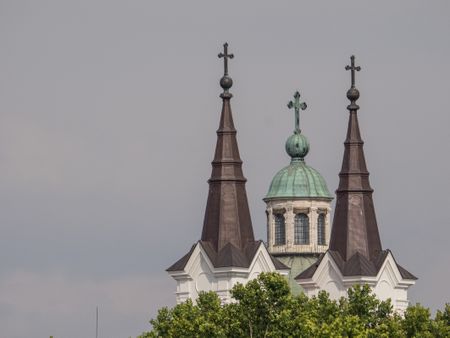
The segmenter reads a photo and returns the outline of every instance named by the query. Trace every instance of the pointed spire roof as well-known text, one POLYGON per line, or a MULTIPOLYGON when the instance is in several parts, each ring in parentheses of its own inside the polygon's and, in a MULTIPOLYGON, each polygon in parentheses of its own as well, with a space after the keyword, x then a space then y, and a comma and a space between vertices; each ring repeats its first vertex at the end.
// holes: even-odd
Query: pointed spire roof
MULTIPOLYGON (((321 256, 317 262, 301 273, 295 278, 301 286, 306 279, 310 282, 327 254, 336 264, 343 276, 377 276, 390 251, 382 249, 372 196, 373 191, 369 182, 369 173, 367 169, 363 148, 363 143, 360 132, 357 113, 359 107, 356 102, 360 95, 355 86, 355 71, 360 71, 360 67, 355 65, 355 57, 351 55, 351 66, 345 66, 346 70, 351 70, 351 87, 347 92, 347 98, 351 101, 348 106, 349 116, 347 135, 344 143, 345 147, 338 189, 336 191, 337 196, 329 248, 326 254, 321 256)), ((413 280, 417 278, 395 262, 400 274, 404 279, 413 280)))
POLYGON ((220 79, 220 84, 224 91, 220 96, 223 100, 219 128, 217 132, 217 140, 214 158, 212 162, 212 173, 209 182, 209 191, 201 240, 210 242, 217 253, 229 243, 242 250, 250 242, 255 242, 245 186, 246 179, 243 175, 241 159, 236 138, 236 130, 234 126, 230 102, 232 95, 229 91, 233 83, 228 74, 228 59, 234 58, 234 54, 228 54, 228 44, 224 43, 224 52, 219 54, 219 58, 224 58, 224 76, 220 79))
MULTIPOLYGON (((170 272, 182 271, 190 259, 196 247, 200 246, 204 251, 215 268, 234 267, 249 268, 259 248, 265 246, 261 240, 255 242, 245 186, 246 179, 243 175, 242 164, 236 138, 236 130, 234 126, 230 102, 232 95, 229 91, 233 83, 228 74, 228 60, 234 58, 233 54, 228 54, 228 44, 224 43, 224 52, 219 54, 219 58, 224 58, 224 75, 219 82, 224 91, 220 96, 223 102, 219 126, 217 133, 217 140, 214 158, 212 162, 212 172, 211 177, 208 181, 209 185, 209 190, 201 239, 192 248, 190 252, 166 270, 170 272)), ((269 254, 273 264, 276 270, 288 270, 286 266, 269 254)))
POLYGON ((358 253, 369 260, 377 259, 382 249, 372 196, 373 191, 369 182, 369 173, 367 169, 363 148, 363 143, 360 132, 357 113, 359 106, 355 103, 359 96, 359 92, 355 85, 355 71, 359 71, 361 67, 356 67, 354 63, 354 56, 351 56, 351 66, 347 66, 345 70, 351 70, 351 87, 346 94, 351 104, 346 108, 350 111, 349 118, 347 136, 344 144, 345 148, 340 177, 339 186, 336 192, 337 197, 329 249, 338 252, 346 262, 354 255, 358 253))

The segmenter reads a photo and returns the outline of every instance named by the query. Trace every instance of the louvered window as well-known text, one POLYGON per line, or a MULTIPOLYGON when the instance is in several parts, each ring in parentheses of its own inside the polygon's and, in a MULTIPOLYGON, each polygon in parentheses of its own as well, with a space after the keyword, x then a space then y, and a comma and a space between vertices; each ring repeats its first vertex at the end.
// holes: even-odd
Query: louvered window
POLYGON ((275 221, 275 245, 281 245, 285 244, 286 240, 285 227, 285 220, 284 215, 280 214, 276 214, 274 215, 275 221))
POLYGON ((294 243, 297 244, 301 245, 305 245, 309 244, 309 218, 306 214, 302 213, 300 213, 295 215, 294 224, 294 243))

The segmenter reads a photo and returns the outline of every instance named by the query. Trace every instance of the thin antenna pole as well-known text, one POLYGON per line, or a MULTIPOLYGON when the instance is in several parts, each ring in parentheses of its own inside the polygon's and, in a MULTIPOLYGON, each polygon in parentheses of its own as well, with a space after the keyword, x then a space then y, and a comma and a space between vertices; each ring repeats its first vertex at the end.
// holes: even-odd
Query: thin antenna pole
POLYGON ((98 338, 98 305, 96 308, 96 338, 98 338))

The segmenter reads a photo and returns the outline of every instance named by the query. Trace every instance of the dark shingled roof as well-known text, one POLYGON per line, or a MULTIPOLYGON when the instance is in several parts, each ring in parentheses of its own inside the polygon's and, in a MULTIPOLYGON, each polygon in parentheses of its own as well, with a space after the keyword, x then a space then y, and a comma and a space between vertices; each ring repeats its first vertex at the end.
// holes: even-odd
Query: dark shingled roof
POLYGON ((194 243, 191 248, 187 254, 186 254, 180 259, 168 268, 166 271, 182 271, 186 265, 196 245, 194 243))
MULTIPOLYGON (((242 166, 242 161, 240 157, 230 103, 232 96, 228 91, 232 83, 226 71, 221 83, 224 92, 220 95, 223 101, 219 127, 217 131, 217 140, 214 158, 212 162, 212 172, 211 177, 208 181, 209 185, 209 191, 205 213, 203 228, 200 243, 215 267, 249 267, 259 246, 263 242, 255 241, 253 231, 245 186, 246 179, 243 175, 242 166)), ((193 251, 193 247, 190 252, 170 267, 166 271, 178 271, 183 270, 193 251)), ((288 268, 271 256, 275 268, 283 270, 288 268)))
MULTIPOLYGON (((249 242, 243 250, 236 248, 233 244, 229 243, 226 245, 217 253, 210 242, 202 241, 197 242, 202 246, 208 257, 215 268, 228 267, 237 267, 248 268, 252 262, 257 251, 260 245, 265 245, 262 241, 249 242)), ((189 252, 179 260, 165 271, 182 271, 185 267, 196 245, 195 243, 189 252)), ((290 269, 274 257, 270 255, 272 262, 277 270, 288 270, 290 269)))
POLYGON ((401 274, 403 278, 408 279, 415 280, 419 279, 414 275, 398 264, 397 263, 397 267, 398 267, 401 274))
MULTIPOLYGON (((348 261, 344 261, 339 252, 330 250, 328 252, 338 267, 343 276, 376 276, 381 268, 391 250, 384 250, 379 253, 377 257, 370 261, 365 258, 366 257, 358 252, 353 255, 348 261)), ((311 279, 323 259, 324 255, 321 255, 316 263, 298 275, 295 280, 311 279)), ((406 279, 416 280, 417 278, 412 274, 395 262, 402 277, 406 279)))
MULTIPOLYGON (((347 108, 350 112, 346 139, 344 143, 345 147, 341 171, 339 175, 339 186, 336 192, 337 196, 329 248, 329 253, 341 272, 343 276, 376 276, 390 251, 382 249, 372 196, 373 191, 369 182, 369 173, 367 169, 363 148, 364 143, 361 137, 357 113, 359 106, 355 103, 359 97, 359 93, 354 84, 354 56, 352 56, 352 67, 348 66, 346 69, 352 69, 352 85, 346 94, 351 103, 347 108)), ((312 278, 323 257, 321 257, 318 262, 297 276, 296 280, 312 278)), ((416 277, 396 263, 403 278, 408 279, 417 279, 416 277)))
POLYGON ((321 254, 316 262, 308 268, 302 272, 296 277, 293 279, 297 280, 308 279, 312 278, 314 274, 321 262, 324 256, 324 254, 321 254))
POLYGON ((255 242, 245 186, 246 180, 243 175, 242 166, 242 161, 240 158, 236 136, 236 130, 234 126, 230 104, 231 94, 226 95, 222 95, 223 103, 219 128, 217 131, 217 141, 214 158, 212 165, 212 173, 209 182, 209 191, 201 239, 203 241, 210 242, 217 252, 221 251, 229 242, 237 248, 243 249, 249 242, 255 242))
POLYGON ((347 261, 358 252, 368 260, 375 258, 382 249, 376 218, 372 195, 373 191, 369 182, 369 173, 367 169, 363 148, 363 142, 361 138, 357 114, 358 105, 354 104, 349 106, 350 113, 344 154, 341 171, 339 175, 340 179, 338 188, 336 192, 337 197, 329 249, 340 253, 343 259, 347 261))

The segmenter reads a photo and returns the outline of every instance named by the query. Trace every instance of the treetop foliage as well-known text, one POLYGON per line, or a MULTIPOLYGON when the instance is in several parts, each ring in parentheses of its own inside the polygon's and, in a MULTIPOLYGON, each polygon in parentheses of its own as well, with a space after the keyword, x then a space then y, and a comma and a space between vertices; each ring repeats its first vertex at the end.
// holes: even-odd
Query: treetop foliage
POLYGON ((215 292, 202 292, 194 305, 190 299, 170 309, 166 307, 160 309, 156 318, 151 320, 152 330, 144 333, 137 338, 176 337, 184 338, 199 337, 221 338, 228 337, 305 337, 332 338, 336 337, 363 338, 398 338, 409 337, 426 338, 431 337, 450 338, 450 304, 446 305, 444 310, 438 312, 433 320, 430 311, 419 304, 408 307, 403 317, 394 312, 390 300, 379 301, 367 285, 356 285, 348 290, 348 296, 337 301, 331 300, 325 291, 320 291, 317 297, 308 298, 304 295, 293 296, 284 277, 276 273, 262 273, 256 279, 249 281, 246 285, 236 284, 231 292, 235 302, 223 305, 215 292))

